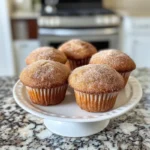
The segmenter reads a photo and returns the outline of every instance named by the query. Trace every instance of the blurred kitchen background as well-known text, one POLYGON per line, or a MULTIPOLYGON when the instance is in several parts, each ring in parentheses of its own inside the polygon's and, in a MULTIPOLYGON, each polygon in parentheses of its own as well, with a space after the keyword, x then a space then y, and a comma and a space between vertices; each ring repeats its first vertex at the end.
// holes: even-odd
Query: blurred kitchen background
POLYGON ((40 46, 45 46, 47 45, 57 47, 65 41, 74 38, 79 38, 91 42, 96 46, 98 50, 109 48, 115 48, 124 51, 133 58, 137 65, 137 67, 150 67, 150 0, 1 0, 0 9, 0 76, 11 76, 18 75, 25 65, 24 61, 27 55, 33 50, 40 46))

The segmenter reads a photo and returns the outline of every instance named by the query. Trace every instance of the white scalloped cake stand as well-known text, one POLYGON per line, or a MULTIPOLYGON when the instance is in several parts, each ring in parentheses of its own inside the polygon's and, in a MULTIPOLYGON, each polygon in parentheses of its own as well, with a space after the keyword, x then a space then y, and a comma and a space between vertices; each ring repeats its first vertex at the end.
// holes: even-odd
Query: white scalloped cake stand
POLYGON ((142 91, 141 87, 139 83, 134 77, 130 77, 128 82, 125 88, 120 93, 118 97, 115 105, 113 109, 107 112, 101 113, 93 113, 87 112, 83 110, 76 104, 73 91, 72 89, 68 89, 67 91, 65 100, 60 104, 55 106, 40 106, 32 103, 29 98, 26 92, 25 86, 20 82, 20 80, 16 83, 13 90, 13 94, 16 101, 18 105, 28 112, 39 117, 44 118, 44 123, 45 125, 50 131, 59 135, 71 137, 79 137, 88 136, 97 133, 105 128, 106 128, 109 123, 109 120, 113 118, 121 115, 127 112, 133 108, 140 100, 142 96, 142 91))

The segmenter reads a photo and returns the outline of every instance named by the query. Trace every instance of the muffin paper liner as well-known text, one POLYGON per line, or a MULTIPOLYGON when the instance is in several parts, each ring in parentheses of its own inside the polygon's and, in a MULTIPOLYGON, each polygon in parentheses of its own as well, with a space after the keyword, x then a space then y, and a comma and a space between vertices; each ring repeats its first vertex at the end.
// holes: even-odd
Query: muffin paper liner
POLYGON ((46 89, 33 88, 26 86, 27 91, 30 98, 33 103, 46 106, 51 105, 55 105, 63 101, 64 100, 67 88, 68 85, 66 84, 67 85, 63 85, 58 87, 46 89))
POLYGON ((86 58, 86 59, 75 60, 69 59, 68 60, 71 71, 72 70, 78 67, 85 65, 89 63, 90 58, 86 58))
POLYGON ((74 90, 77 104, 81 107, 80 108, 90 112, 104 112, 109 110, 113 108, 115 104, 117 96, 119 92, 107 93, 93 94, 85 93, 78 91, 74 90))
POLYGON ((120 73, 124 79, 125 82, 125 86, 127 84, 128 80, 129 77, 131 72, 123 72, 125 73, 120 73))

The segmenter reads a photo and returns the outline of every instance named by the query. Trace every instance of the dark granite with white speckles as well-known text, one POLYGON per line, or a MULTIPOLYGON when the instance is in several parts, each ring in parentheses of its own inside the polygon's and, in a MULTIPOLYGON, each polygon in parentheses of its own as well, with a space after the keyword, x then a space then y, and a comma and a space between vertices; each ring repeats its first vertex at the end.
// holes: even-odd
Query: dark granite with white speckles
POLYGON ((53 134, 45 128, 43 124, 43 120, 28 113, 18 106, 15 102, 12 96, 12 88, 17 79, 13 78, 0 78, 0 150, 36 150, 34 149, 41 150, 150 150, 150 69, 139 69, 134 72, 134 74, 140 82, 142 86, 143 90, 143 95, 142 99, 136 108, 124 115, 112 120, 107 128, 101 132, 95 135, 89 137, 83 138, 69 138, 63 137, 53 134))

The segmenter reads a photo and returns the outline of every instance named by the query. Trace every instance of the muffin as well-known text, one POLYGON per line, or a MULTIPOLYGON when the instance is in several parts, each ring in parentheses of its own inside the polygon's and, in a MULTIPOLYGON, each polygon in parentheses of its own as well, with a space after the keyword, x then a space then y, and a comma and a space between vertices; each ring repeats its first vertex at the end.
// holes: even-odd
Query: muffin
POLYGON ((49 105, 55 105, 63 101, 64 99, 67 87, 67 81, 70 71, 65 65, 58 62, 56 62, 48 60, 39 60, 29 65, 21 72, 20 77, 21 82, 25 85, 27 92, 30 98, 33 103, 46 106, 49 105))
POLYGON ((115 103, 118 94, 121 89, 123 89, 124 85, 124 81, 122 77, 116 70, 112 68, 107 65, 99 64, 90 64, 75 69, 71 74, 69 77, 69 84, 74 90, 77 104, 83 109, 90 112, 104 112, 109 110, 112 109, 115 103))
POLYGON ((123 76, 125 82, 125 86, 127 82, 131 72, 132 71, 136 68, 136 66, 133 60, 126 54, 118 50, 111 49, 109 50, 104 50, 97 53, 92 56, 92 58, 91 58, 89 63, 92 64, 106 64, 113 68, 117 71, 123 76))
POLYGON ((67 62, 67 58, 64 53, 59 51, 56 49, 52 47, 41 47, 33 51, 27 56, 26 60, 26 64, 28 65, 34 62, 42 59, 46 60, 50 60, 58 62, 65 64, 67 62))
POLYGON ((77 67, 88 64, 89 62, 89 58, 90 60, 91 56, 97 52, 96 48, 91 44, 87 42, 79 40, 80 39, 74 39, 72 40, 71 40, 61 45, 58 49, 60 51, 64 52, 66 55, 68 59, 68 63, 67 64, 71 69, 72 70, 76 68, 77 67))

